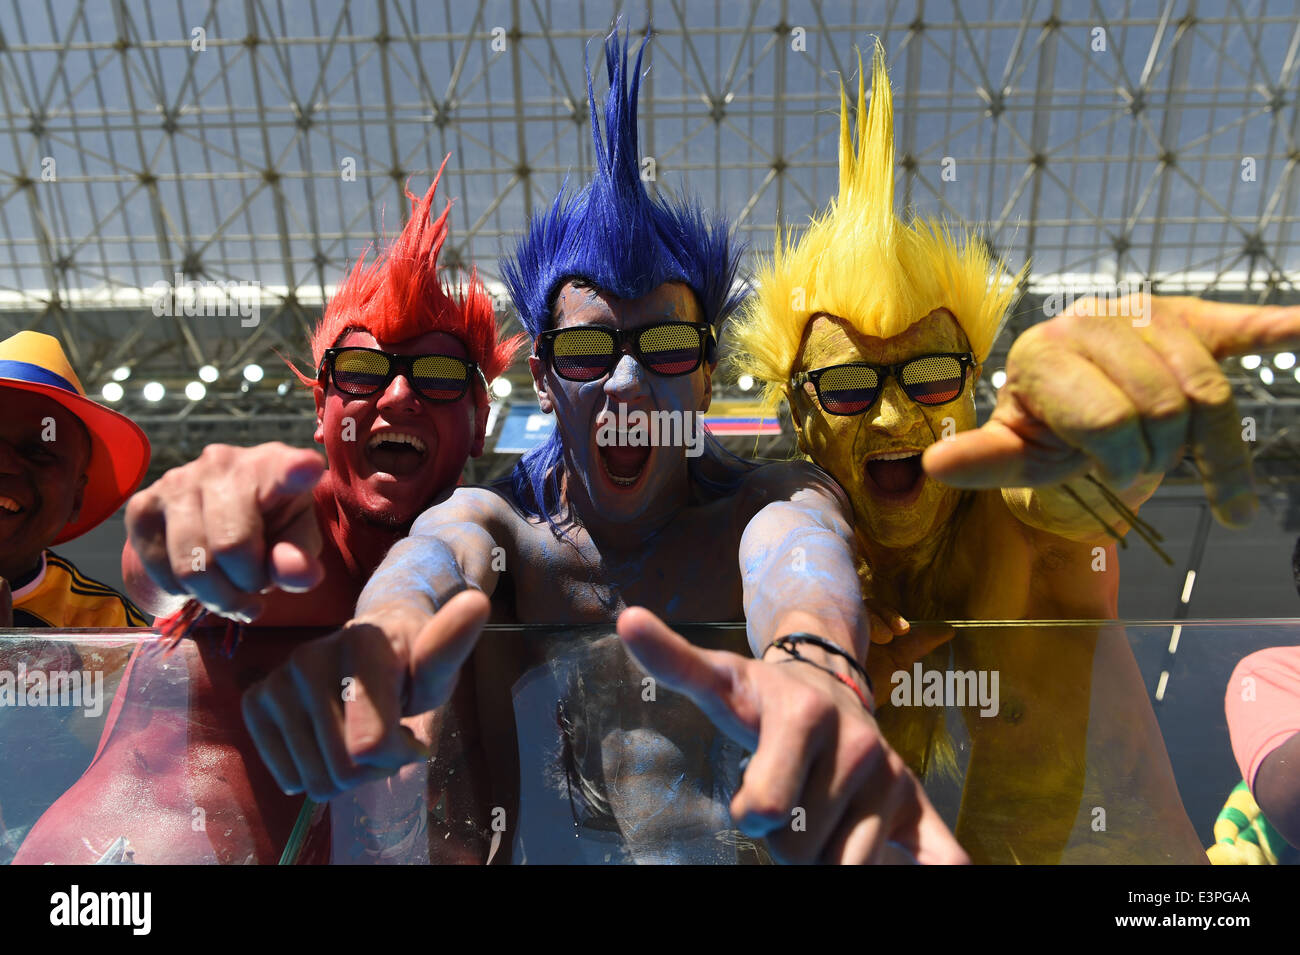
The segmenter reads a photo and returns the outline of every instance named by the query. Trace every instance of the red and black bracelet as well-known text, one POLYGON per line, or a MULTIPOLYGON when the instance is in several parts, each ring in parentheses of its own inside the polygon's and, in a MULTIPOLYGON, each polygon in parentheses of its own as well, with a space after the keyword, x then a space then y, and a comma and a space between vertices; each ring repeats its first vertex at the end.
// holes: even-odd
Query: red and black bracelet
POLYGON ((777 647, 787 654, 791 659, 811 665, 829 674, 850 688, 869 712, 874 712, 870 699, 853 680, 841 673, 807 658, 797 650, 798 643, 808 643, 847 660, 855 671, 862 677, 872 697, 874 697, 874 686, 864 668, 847 652, 830 641, 815 635, 801 632, 782 636, 773 641, 768 648, 777 647))

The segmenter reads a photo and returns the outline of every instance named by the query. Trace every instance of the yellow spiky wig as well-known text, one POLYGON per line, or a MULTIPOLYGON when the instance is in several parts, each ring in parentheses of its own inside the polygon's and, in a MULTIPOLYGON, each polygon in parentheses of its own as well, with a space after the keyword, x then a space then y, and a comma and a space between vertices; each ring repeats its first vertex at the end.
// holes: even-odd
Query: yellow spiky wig
POLYGON ((868 110, 860 58, 854 150, 846 91, 840 90, 839 193, 822 214, 814 216, 802 238, 778 232, 773 259, 759 262, 753 294, 731 332, 736 372, 749 374, 763 385, 762 399, 773 408, 786 393, 808 321, 819 312, 844 318, 862 333, 878 337, 896 336, 940 306, 952 312, 980 363, 986 360, 1027 266, 1013 279, 1001 264, 994 265, 984 243, 964 229, 954 229, 943 223, 917 219, 905 224, 894 213, 894 162, 892 98, 882 49, 877 42, 872 63, 872 93, 868 110))

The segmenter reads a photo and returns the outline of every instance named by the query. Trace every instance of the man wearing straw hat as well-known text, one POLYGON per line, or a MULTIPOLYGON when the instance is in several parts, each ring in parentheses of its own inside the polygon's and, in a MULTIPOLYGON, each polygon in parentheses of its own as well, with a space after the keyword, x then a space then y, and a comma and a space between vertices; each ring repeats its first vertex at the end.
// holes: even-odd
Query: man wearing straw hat
POLYGON ((127 417, 87 398, 79 380, 55 337, 26 330, 0 342, 0 530, 0 625, 35 628, 146 627, 147 621, 131 601, 107 585, 86 577, 68 560, 48 548, 79 537, 109 517, 124 503, 144 477, 150 458, 150 445, 143 431, 127 417))

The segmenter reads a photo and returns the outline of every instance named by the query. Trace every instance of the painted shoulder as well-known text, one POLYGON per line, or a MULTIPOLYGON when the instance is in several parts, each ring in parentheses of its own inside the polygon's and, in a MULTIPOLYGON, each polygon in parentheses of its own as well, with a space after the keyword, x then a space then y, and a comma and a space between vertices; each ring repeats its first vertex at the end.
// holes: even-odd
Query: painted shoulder
POLYGON ((503 489, 500 485, 488 486, 458 486, 436 501, 412 524, 411 535, 431 534, 439 528, 452 524, 475 524, 494 532, 501 527, 513 521, 515 512, 507 484, 503 489))
POLYGON ((742 487, 756 491, 796 491, 809 489, 823 492, 847 502, 847 498, 836 480, 828 473, 812 462, 803 460, 764 463, 746 474, 742 487))
POLYGON ((813 463, 801 460, 791 461, 766 463, 749 472, 745 477, 739 490, 748 507, 755 512, 770 503, 817 497, 834 500, 847 516, 853 513, 847 496, 833 477, 813 463))

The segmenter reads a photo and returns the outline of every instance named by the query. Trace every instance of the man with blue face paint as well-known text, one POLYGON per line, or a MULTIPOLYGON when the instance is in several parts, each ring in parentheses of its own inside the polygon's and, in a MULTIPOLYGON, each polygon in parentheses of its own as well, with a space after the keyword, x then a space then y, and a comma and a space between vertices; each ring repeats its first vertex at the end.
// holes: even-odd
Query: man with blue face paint
MULTIPOLYGON (((832 479, 808 464, 757 465, 732 457, 707 435, 700 454, 687 454, 698 416, 709 407, 717 328, 738 302, 734 279, 739 256, 722 221, 709 219, 697 206, 651 198, 640 179, 635 112, 644 43, 629 76, 626 47, 615 31, 604 45, 610 83, 603 136, 587 72, 598 173, 590 184, 534 219, 504 273, 534 345, 530 365, 541 409, 557 416, 555 435, 493 488, 458 488, 420 517, 371 578, 348 628, 308 646, 245 696, 244 715, 267 763, 284 789, 326 799, 429 755, 399 720, 445 704, 471 652, 481 693, 485 672, 502 673, 501 650, 477 637, 486 620, 575 625, 616 622, 624 645, 661 685, 687 694, 722 732, 754 753, 729 809, 736 826, 766 841, 781 861, 860 862, 882 860, 891 841, 925 863, 966 859, 900 758, 882 740, 871 713, 871 692, 861 667, 876 621, 860 600, 850 506, 832 479), (695 647, 667 627, 657 613, 679 623, 747 620, 748 644, 741 653, 695 647), (677 440, 655 441, 638 422, 673 423, 677 440), (355 693, 337 692, 349 677, 355 693)), ((649 741, 637 755, 645 774, 626 781, 639 786, 677 770, 670 753, 649 741)))

